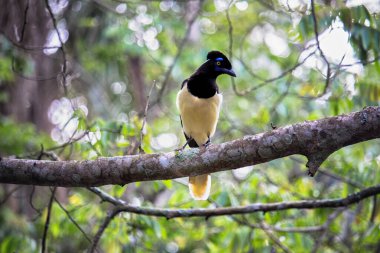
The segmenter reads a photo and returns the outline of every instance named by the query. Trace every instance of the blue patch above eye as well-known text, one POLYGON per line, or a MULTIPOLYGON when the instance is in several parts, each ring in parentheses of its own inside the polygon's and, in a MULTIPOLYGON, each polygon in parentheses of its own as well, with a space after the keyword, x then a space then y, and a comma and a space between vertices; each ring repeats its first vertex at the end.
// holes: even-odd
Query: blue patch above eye
POLYGON ((223 58, 216 58, 216 61, 223 61, 223 58))

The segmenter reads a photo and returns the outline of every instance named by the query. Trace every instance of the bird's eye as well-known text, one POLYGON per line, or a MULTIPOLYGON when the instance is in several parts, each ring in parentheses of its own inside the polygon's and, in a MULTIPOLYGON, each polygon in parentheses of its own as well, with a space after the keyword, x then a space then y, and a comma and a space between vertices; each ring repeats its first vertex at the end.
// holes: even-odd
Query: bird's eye
POLYGON ((221 62, 219 61, 216 63, 219 67, 221 64, 221 62))

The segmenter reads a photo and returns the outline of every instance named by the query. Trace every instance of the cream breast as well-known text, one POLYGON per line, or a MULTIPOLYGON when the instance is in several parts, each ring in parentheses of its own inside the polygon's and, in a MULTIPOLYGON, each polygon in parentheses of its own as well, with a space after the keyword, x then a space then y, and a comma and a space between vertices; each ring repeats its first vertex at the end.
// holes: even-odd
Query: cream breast
POLYGON ((208 138, 213 136, 215 132, 216 126, 219 116, 220 109, 223 99, 222 95, 217 93, 213 96, 205 99, 194 96, 188 91, 186 83, 177 95, 177 108, 179 109, 182 121, 184 131, 186 135, 193 138, 199 146, 203 145, 207 142, 208 138))

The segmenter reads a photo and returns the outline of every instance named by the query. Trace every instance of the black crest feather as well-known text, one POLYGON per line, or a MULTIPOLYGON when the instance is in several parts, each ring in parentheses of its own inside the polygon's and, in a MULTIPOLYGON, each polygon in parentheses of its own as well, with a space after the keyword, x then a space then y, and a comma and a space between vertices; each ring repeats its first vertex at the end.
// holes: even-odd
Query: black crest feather
POLYGON ((220 58, 227 59, 227 57, 222 53, 218 51, 210 51, 207 55, 207 59, 215 59, 220 58))
POLYGON ((207 55, 207 60, 215 60, 219 58, 223 58, 224 62, 224 66, 228 69, 231 69, 232 67, 230 61, 228 59, 224 54, 219 51, 210 51, 207 55))

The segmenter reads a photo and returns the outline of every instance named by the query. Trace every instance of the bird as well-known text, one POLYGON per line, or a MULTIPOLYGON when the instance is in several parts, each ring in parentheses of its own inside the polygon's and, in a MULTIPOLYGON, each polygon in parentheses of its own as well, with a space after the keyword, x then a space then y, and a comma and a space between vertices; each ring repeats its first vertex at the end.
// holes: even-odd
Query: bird
MULTIPOLYGON (((216 80, 219 75, 226 74, 236 78, 236 75, 228 58, 222 53, 218 51, 210 51, 207 55, 207 60, 187 79, 183 81, 179 92, 177 93, 176 104, 180 114, 180 119, 186 142, 182 147, 177 150, 182 151, 188 144, 190 148, 202 147, 207 147, 211 142, 210 138, 214 135, 215 132, 223 97, 219 90, 216 80)), ((203 175, 193 176, 189 176, 189 187, 190 195, 196 200, 207 200, 210 194, 211 182, 211 177, 208 173, 203 175)))

